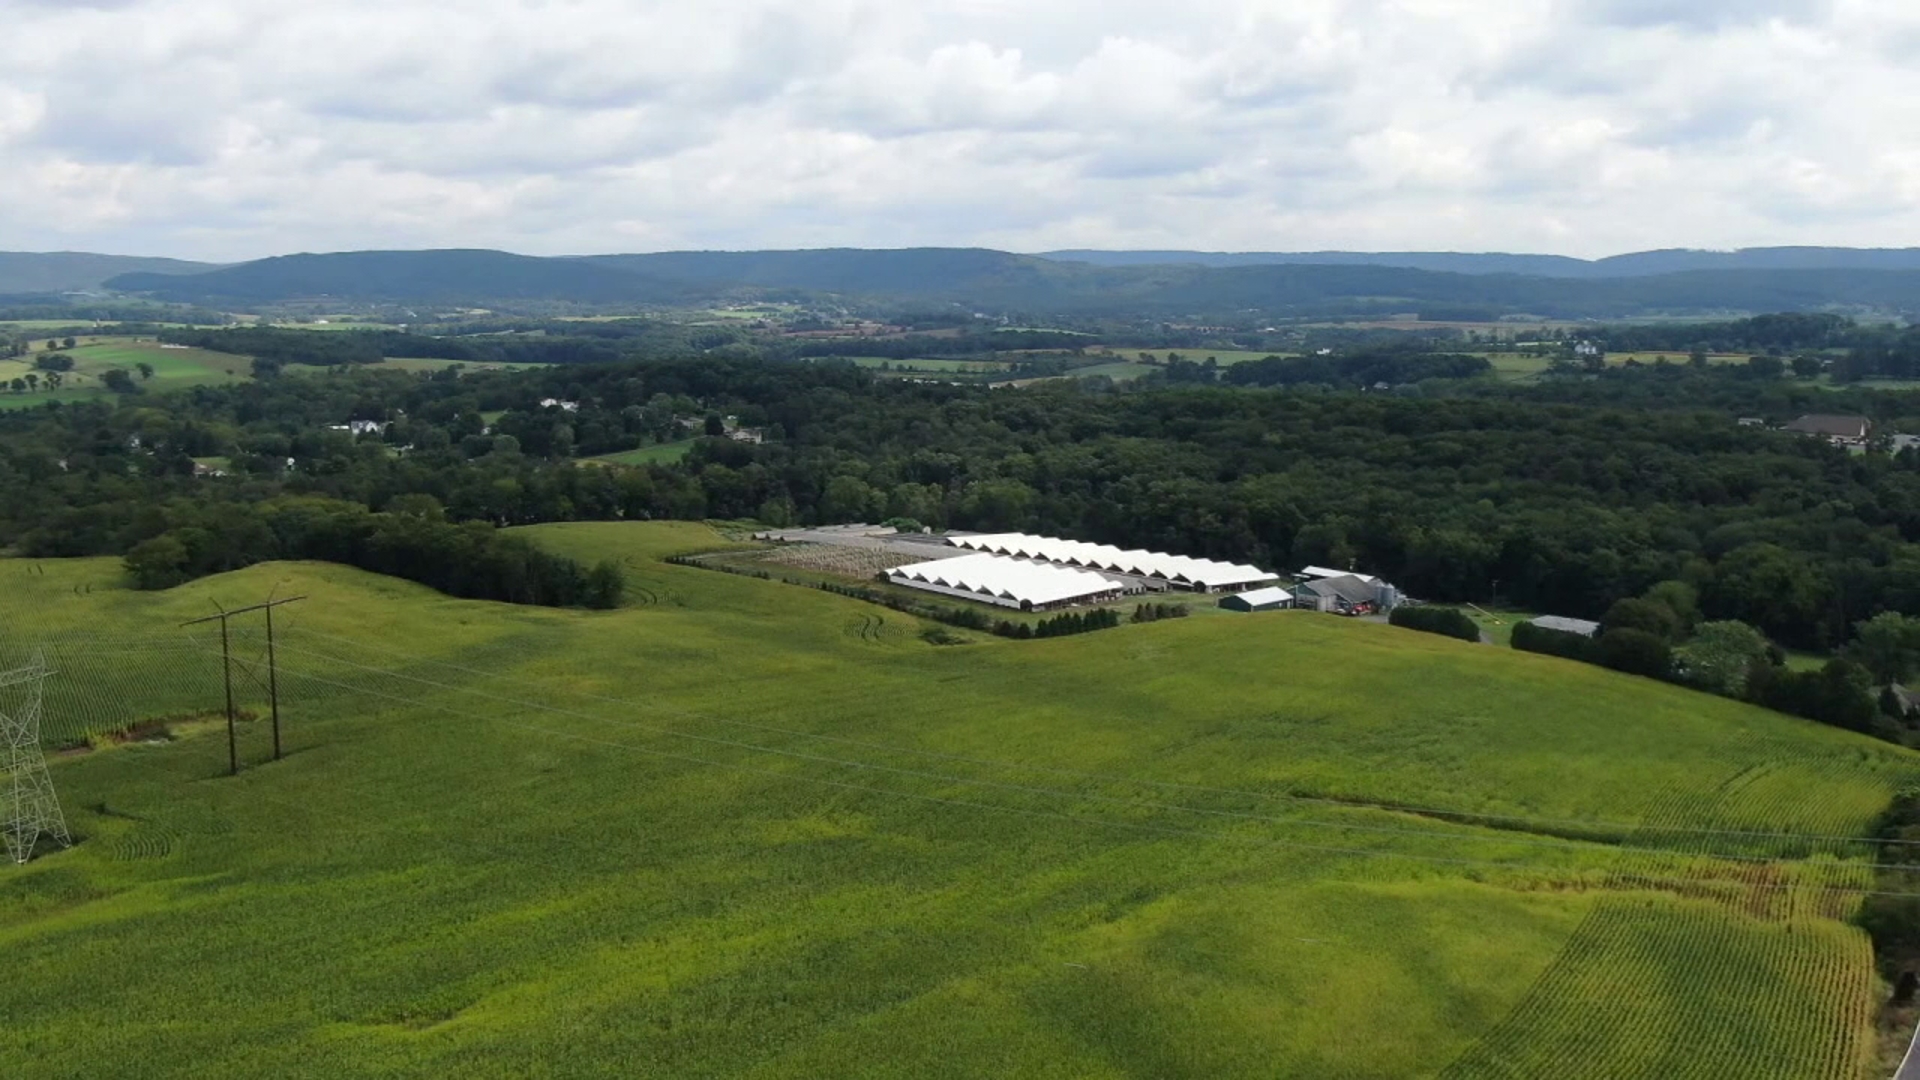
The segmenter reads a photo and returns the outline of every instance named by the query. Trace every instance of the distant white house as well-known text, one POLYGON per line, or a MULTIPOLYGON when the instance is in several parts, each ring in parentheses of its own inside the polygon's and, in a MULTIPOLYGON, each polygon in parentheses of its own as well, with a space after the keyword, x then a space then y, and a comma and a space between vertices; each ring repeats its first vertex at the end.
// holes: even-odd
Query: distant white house
POLYGON ((376 434, 383 433, 390 425, 386 422, 363 420, 354 420, 343 424, 329 425, 329 430, 347 432, 356 437, 369 434, 376 434))
POLYGON ((559 408, 567 412, 578 412, 581 406, 579 401, 568 401, 555 398, 546 398, 541 400, 540 404, 541 408, 559 408))

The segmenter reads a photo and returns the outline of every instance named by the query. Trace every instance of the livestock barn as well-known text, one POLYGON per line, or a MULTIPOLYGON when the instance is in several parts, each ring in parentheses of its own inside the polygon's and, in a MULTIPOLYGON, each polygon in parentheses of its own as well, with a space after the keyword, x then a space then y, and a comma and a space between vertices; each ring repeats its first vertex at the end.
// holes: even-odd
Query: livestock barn
POLYGON ((1035 563, 989 554, 977 554, 904 566, 888 571, 884 577, 891 584, 1024 611, 1038 611, 1117 600, 1128 592, 1128 585, 1093 572, 1035 563))
POLYGON ((1147 551, 1121 549, 1114 546, 1014 533, 948 537, 948 543, 958 547, 1142 579, 1164 587, 1203 593, 1237 591, 1278 581, 1280 576, 1254 566, 1147 551))

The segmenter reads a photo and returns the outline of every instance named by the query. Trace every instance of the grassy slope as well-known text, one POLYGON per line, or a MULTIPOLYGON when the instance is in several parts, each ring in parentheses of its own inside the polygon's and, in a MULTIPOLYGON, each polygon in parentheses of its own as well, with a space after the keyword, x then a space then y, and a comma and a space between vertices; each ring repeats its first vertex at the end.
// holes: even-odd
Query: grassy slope
MULTIPOLYGON (((114 367, 129 371, 142 388, 154 392, 250 379, 250 361, 245 357, 194 349, 162 349, 157 343, 121 338, 88 338, 73 350, 63 350, 75 360, 75 370, 66 374, 65 385, 59 390, 22 394, 0 393, 0 408, 25 408, 56 400, 66 402, 88 400, 112 395, 100 382, 100 375, 114 367), (141 380, 135 365, 147 362, 156 372, 150 380, 141 380)), ((0 361, 0 385, 33 370, 36 355, 0 361)))
MULTIPOLYGON (((290 757, 227 781, 219 733, 59 760, 53 770, 82 846, 0 875, 0 938, 16 966, 0 987, 0 1064, 8 1075, 1156 1076, 1410 1076, 1457 1064, 1456 1075, 1838 1076, 1862 1052, 1870 966, 1862 937, 1805 894, 1711 884, 1742 866, 1447 825, 1429 818, 1274 799, 1286 790, 1496 813, 1842 832, 1858 830, 1913 768, 1913 755, 1813 725, 1577 665, 1308 614, 1182 620, 1051 641, 931 648, 897 614, 808 590, 655 563, 657 555, 716 544, 702 526, 571 525, 529 530, 560 549, 633 567, 633 608, 607 615, 500 608, 322 564, 267 565, 156 595, 124 592, 112 560, 0 564, 0 642, 51 641, 64 678, 49 703, 49 735, 218 703, 217 665, 177 621, 278 590, 312 597, 284 614, 290 757), (1693 880, 1684 896, 1629 875, 1693 880)), ((266 753, 257 721, 242 734, 249 761, 266 753)))
POLYGON ((672 463, 684 457, 697 441, 693 438, 665 443, 653 444, 633 450, 597 456, 581 460, 584 462, 602 462, 625 465, 640 465, 652 463, 672 463))

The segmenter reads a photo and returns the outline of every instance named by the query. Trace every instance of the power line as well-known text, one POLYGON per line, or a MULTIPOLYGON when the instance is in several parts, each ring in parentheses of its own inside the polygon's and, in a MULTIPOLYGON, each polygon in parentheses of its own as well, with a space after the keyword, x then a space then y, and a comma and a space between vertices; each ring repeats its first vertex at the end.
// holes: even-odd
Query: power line
POLYGON ((0 824, 9 853, 17 864, 29 861, 43 835, 63 847, 71 847, 71 838, 48 772, 41 744, 41 723, 45 683, 53 674, 45 665, 43 653, 37 652, 27 666, 0 674, 0 688, 23 687, 20 703, 10 712, 0 712, 0 736, 4 736, 4 788, 0 793, 5 802, 0 811, 7 816, 0 824))
MULTIPOLYGON (((1167 835, 1201 837, 1244 845, 1250 841, 1224 832, 1117 821, 1095 815, 1076 815, 873 787, 716 760, 471 713, 445 704, 377 691, 367 686, 341 683, 308 673, 288 672, 300 678, 470 720, 494 723, 564 739, 626 750, 646 756, 765 777, 875 795, 1167 835)), ((1758 883, 1703 879, 1664 878, 1635 872, 1594 870, 1622 880, 1674 888, 1700 889, 1718 886, 1767 891, 1814 890, 1842 895, 1920 897, 1920 893, 1892 892, 1816 883, 1758 883)), ((1420 854, 1390 850, 1342 847, 1277 840, 1251 841, 1254 845, 1348 856, 1397 858, 1448 865, 1525 869, 1525 865, 1501 860, 1420 854)), ((1615 848, 1595 843, 1593 850, 1632 855, 1721 860, 1722 855, 1643 848, 1615 848)), ((1454 844, 1466 841, 1500 842, 1504 837, 1403 831, 1399 834, 1454 844)), ((1822 864, 1791 860, 1760 860, 1771 864, 1786 863, 1808 869, 1866 872, 1874 868, 1871 864, 1822 864)), ((483 695, 498 701, 591 720, 604 719, 561 709, 483 695)), ((988 784, 1034 794, 1069 799, 1088 798, 1078 793, 988 784)), ((1309 822, 1256 818, 1282 827, 1314 824, 1309 822)), ((1161 804, 1130 804, 1182 811, 1195 809, 1161 804)), ((965 778, 919 774, 958 783, 975 783, 965 778)), ((404 678, 411 677, 345 662, 352 666, 404 678)), ((859 769, 862 763, 836 762, 859 769)), ((340 659, 302 650, 325 659, 340 659)))

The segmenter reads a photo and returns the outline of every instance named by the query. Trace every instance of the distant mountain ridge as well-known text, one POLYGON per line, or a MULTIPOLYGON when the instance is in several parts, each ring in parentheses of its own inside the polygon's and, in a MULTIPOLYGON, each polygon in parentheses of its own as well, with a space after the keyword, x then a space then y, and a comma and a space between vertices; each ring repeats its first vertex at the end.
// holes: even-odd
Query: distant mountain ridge
POLYGON ((1920 248, 1761 247, 1728 251, 1664 249, 1587 260, 1566 256, 1493 252, 1247 252, 1062 250, 1040 253, 1042 259, 1107 267, 1191 265, 1215 268, 1273 265, 1369 265, 1468 274, 1502 274, 1578 278, 1636 277, 1701 270, 1920 270, 1920 248))
POLYGON ((537 258, 490 250, 372 251, 288 255, 190 273, 129 273, 110 278, 107 287, 163 300, 235 309, 304 302, 421 305, 560 303, 599 306, 690 304, 736 299, 846 299, 955 306, 1004 313, 1118 315, 1176 318, 1249 311, 1287 317, 1418 312, 1444 318, 1488 318, 1516 314, 1587 318, 1805 310, 1920 311, 1920 249, 1771 248, 1739 252, 1648 252, 1589 262, 1557 256, 1412 253, 1397 256, 1342 253, 1217 255, 1171 252, 1104 253, 1124 266, 964 247, 731 252, 717 251, 537 258), (1423 265, 1386 265, 1378 259, 1399 259, 1423 265))
POLYGON ((77 252, 0 252, 0 294, 50 294, 101 290, 109 279, 129 273, 172 275, 198 273, 215 269, 219 265, 173 259, 106 255, 77 252))
POLYGON ((305 300, 330 300, 372 303, 451 303, 487 301, 571 299, 584 303, 669 302, 679 297, 679 287, 644 275, 573 259, 536 257, 482 249, 449 249, 418 251, 368 251, 278 256, 191 275, 131 273, 111 279, 109 287, 176 302, 269 304, 305 300))

